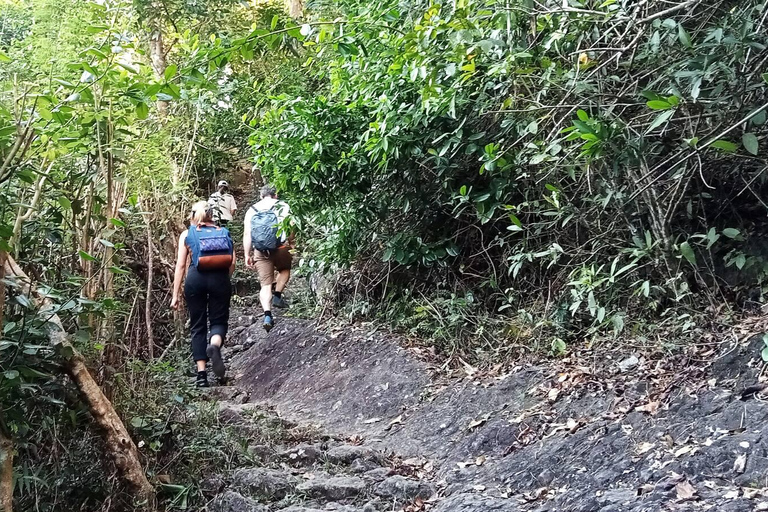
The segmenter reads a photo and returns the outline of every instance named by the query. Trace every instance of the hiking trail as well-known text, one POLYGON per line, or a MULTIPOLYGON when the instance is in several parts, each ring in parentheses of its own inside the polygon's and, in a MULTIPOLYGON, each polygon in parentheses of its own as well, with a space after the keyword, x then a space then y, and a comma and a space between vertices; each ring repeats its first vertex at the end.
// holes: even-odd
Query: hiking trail
POLYGON ((224 352, 231 378, 231 384, 210 390, 218 400, 219 421, 248 429, 250 414, 273 415, 289 427, 314 429, 314 439, 283 446, 254 445, 247 448, 261 462, 259 466, 239 468, 231 474, 212 477, 210 510, 215 512, 414 511, 458 512, 463 511, 721 511, 768 510, 767 478, 768 450, 768 405, 757 397, 741 401, 741 390, 758 382, 760 339, 751 336, 700 343, 676 355, 615 352, 607 347, 586 351, 547 365, 522 365, 500 375, 467 372, 461 377, 446 378, 414 349, 401 347, 393 336, 367 325, 321 333, 312 321, 282 317, 274 331, 266 335, 252 309, 233 308, 231 338, 224 352))

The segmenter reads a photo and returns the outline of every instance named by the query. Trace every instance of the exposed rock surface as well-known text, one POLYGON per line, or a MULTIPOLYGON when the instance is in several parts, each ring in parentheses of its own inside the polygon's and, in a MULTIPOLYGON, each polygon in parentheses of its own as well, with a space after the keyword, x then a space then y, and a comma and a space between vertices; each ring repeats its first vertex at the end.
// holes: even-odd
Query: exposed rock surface
POLYGON ((274 408, 279 416, 304 425, 316 425, 337 438, 330 445, 297 442, 280 449, 261 449, 264 468, 240 469, 230 476, 230 486, 213 501, 219 512, 229 512, 222 506, 240 499, 244 511, 260 510, 255 500, 270 504, 270 509, 297 512, 340 510, 348 512, 398 510, 428 500, 432 512, 640 512, 768 510, 768 404, 758 398, 740 401, 742 389, 758 382, 761 342, 693 346, 675 355, 634 349, 630 352, 590 351, 543 366, 521 365, 507 374, 449 380, 435 378, 430 366, 383 335, 353 329, 331 335, 318 334, 311 322, 279 318, 278 327, 266 337, 257 324, 238 333, 254 345, 235 355, 230 367, 239 393, 230 394, 233 401, 249 400, 249 404, 221 404, 221 421, 248 422, 248 412, 259 405, 274 408))

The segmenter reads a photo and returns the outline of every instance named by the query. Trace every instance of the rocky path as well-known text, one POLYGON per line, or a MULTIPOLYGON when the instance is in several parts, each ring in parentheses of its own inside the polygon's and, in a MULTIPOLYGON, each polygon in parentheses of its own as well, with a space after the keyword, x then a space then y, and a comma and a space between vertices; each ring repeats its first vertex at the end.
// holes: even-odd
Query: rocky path
POLYGON ((233 385, 215 388, 222 420, 247 426, 249 414, 270 414, 314 433, 290 444, 251 446, 259 465, 237 469, 214 486, 217 493, 209 511, 408 511, 571 511, 575 512, 768 510, 768 405, 758 394, 742 398, 742 390, 762 381, 761 340, 744 336, 707 340, 671 355, 645 351, 625 353, 601 347, 541 366, 523 365, 503 374, 481 374, 468 367, 462 376, 446 376, 412 349, 404 349, 388 335, 365 326, 321 333, 308 321, 284 318, 268 336, 247 312, 239 312, 225 356, 229 359, 233 385))

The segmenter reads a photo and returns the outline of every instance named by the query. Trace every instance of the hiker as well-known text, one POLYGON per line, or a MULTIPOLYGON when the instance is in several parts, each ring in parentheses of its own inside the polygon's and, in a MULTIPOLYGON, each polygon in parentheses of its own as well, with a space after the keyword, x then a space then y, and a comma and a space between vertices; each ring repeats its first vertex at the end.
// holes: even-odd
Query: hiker
POLYGON ((233 218, 234 212, 238 209, 233 196, 229 192, 229 185, 227 181, 222 180, 218 182, 217 189, 209 198, 208 203, 213 209, 213 220, 220 226, 226 226, 233 218))
POLYGON ((288 237, 283 227, 290 214, 290 208, 285 202, 278 200, 275 187, 266 184, 260 191, 261 200, 250 207, 245 215, 243 240, 247 267, 255 266, 260 280, 260 300, 264 313, 263 327, 268 332, 273 328, 274 320, 271 312, 272 307, 285 308, 287 304, 282 295, 289 280, 292 260, 289 244, 293 239, 288 237), (275 271, 278 272, 275 280, 275 271))
POLYGON ((192 353, 197 369, 196 386, 201 387, 208 387, 206 363, 210 360, 214 374, 221 379, 226 373, 220 350, 227 334, 231 293, 230 277, 234 271, 236 259, 232 241, 228 229, 214 225, 212 209, 206 201, 199 201, 193 205, 190 220, 190 227, 181 234, 178 241, 178 249, 171 305, 172 310, 178 309, 184 267, 188 266, 186 278, 184 282, 184 294, 189 312, 190 320, 192 353))

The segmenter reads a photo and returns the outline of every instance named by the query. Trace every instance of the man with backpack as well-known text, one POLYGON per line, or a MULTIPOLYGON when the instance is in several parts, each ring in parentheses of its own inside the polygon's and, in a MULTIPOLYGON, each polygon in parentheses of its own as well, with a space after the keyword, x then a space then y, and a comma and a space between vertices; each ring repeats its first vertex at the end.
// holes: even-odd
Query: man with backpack
POLYGON ((282 294, 290 278, 292 258, 289 248, 289 238, 286 232, 286 221, 290 214, 290 208, 285 202, 278 200, 275 187, 266 184, 260 191, 261 200, 249 208, 245 215, 243 240, 246 265, 250 267, 255 266, 261 283, 260 300, 264 313, 263 327, 268 333, 274 325, 272 307, 283 308, 287 306, 282 294), (275 271, 278 272, 275 280, 275 271))
POLYGON ((225 227, 233 218, 234 212, 238 209, 233 196, 229 192, 229 186, 227 181, 222 180, 218 182, 217 188, 218 190, 209 196, 208 205, 212 208, 214 219, 217 225, 225 227))

